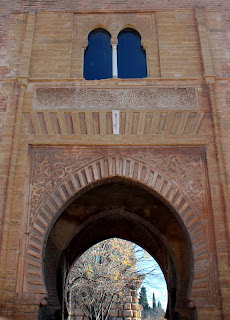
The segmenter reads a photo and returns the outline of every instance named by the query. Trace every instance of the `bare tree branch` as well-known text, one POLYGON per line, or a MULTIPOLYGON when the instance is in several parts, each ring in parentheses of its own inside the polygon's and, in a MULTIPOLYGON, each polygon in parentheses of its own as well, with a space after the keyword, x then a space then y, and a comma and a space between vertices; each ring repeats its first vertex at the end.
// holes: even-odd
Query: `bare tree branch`
POLYGON ((131 289, 138 289, 142 282, 146 274, 152 274, 156 273, 155 267, 144 267, 144 257, 139 248, 132 243, 118 238, 113 238, 101 242, 92 247, 88 250, 80 257, 72 268, 67 286, 67 297, 71 297, 68 299, 76 302, 78 308, 82 310, 86 316, 93 320, 108 320, 111 308, 114 303, 123 303, 131 289))

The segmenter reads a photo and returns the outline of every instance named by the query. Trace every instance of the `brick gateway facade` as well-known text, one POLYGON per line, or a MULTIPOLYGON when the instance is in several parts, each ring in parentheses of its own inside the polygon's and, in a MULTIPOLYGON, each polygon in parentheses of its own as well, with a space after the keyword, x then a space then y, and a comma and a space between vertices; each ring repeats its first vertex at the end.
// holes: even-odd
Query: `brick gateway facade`
POLYGON ((1 237, 0 252, 0 319, 53 319, 62 299, 63 269, 63 258, 68 269, 78 256, 98 241, 115 236, 136 242, 156 258, 164 273, 168 287, 169 301, 166 315, 168 319, 205 320, 230 319, 229 218, 229 143, 230 131, 228 111, 230 104, 230 7, 227 1, 154 1, 109 1, 59 1, 53 4, 46 1, 13 1, 0 4, 3 15, 1 19, 2 45, 0 51, 1 71, 0 113, 1 147, 0 222, 1 237), (143 47, 146 51, 148 77, 143 79, 110 79, 89 81, 83 80, 83 61, 88 35, 94 28, 103 28, 111 32, 111 43, 116 45, 118 33, 127 27, 136 29, 140 33, 143 47))

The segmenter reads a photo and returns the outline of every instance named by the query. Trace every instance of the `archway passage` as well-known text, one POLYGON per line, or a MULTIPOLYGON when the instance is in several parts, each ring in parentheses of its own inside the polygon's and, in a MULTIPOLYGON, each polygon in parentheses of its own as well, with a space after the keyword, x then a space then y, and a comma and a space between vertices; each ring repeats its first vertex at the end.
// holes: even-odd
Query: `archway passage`
POLYGON ((192 278, 193 262, 192 247, 186 230, 178 214, 147 187, 131 180, 118 177, 104 179, 79 193, 72 202, 62 213, 56 221, 48 237, 44 254, 44 270, 48 296, 48 305, 42 319, 54 319, 55 312, 61 308, 61 304, 63 291, 62 286, 66 274, 76 259, 87 249, 99 241, 113 237, 119 237, 136 243, 145 249, 154 257, 161 267, 167 283, 169 300, 166 315, 168 319, 196 319, 194 309, 187 308, 190 285, 192 278))
POLYGON ((156 261, 144 249, 129 241, 118 238, 110 238, 96 244, 83 253, 75 262, 70 270, 66 281, 65 292, 66 306, 70 317, 74 319, 78 316, 85 316, 91 320, 114 320, 118 317, 122 320, 126 320, 126 317, 136 318, 130 320, 163 320, 167 304, 167 286, 162 272, 156 261))

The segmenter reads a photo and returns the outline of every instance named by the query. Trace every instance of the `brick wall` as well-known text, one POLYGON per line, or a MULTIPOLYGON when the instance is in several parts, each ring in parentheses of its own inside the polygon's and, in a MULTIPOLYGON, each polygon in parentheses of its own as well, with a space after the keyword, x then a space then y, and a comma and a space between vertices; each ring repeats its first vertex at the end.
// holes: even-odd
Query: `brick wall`
MULTIPOLYGON (((88 8, 101 12, 109 10, 121 11, 128 11, 136 9, 141 10, 178 9, 192 9, 196 6, 207 6, 206 15, 206 26, 210 41, 210 48, 212 53, 215 72, 220 76, 228 76, 230 73, 229 41, 230 37, 230 10, 228 5, 228 1, 212 1, 171 1, 171 3, 160 1, 147 1, 143 2, 123 1, 109 1, 107 2, 95 1, 89 5, 88 2, 68 2, 64 1, 60 2, 31 1, 26 3, 21 1, 6 3, 5 1, 1 2, 2 15, 0 21, 1 36, 0 41, 1 45, 0 52, 0 78, 14 78, 17 74, 17 65, 20 60, 20 56, 25 28, 26 14, 18 14, 18 12, 37 11, 58 11, 87 12, 88 8), (10 15, 13 11, 16 14, 10 15), (219 11, 215 11, 217 7, 219 11)), ((174 43, 179 49, 180 45, 180 41, 189 41, 191 36, 191 43, 187 46, 186 53, 182 59, 188 57, 190 61, 187 65, 187 73, 191 75, 193 70, 195 75, 199 74, 199 70, 194 65, 195 60, 199 59, 195 41, 196 27, 194 23, 194 18, 191 13, 177 11, 174 15, 174 18, 169 14, 172 27, 167 35, 164 29, 166 21, 163 17, 164 13, 157 14, 164 20, 159 22, 159 27, 163 32, 161 40, 162 46, 167 37, 171 39, 170 47, 174 43), (177 33, 177 29, 182 28, 186 30, 186 34, 177 33), (186 27, 184 23, 185 19, 187 20, 186 27), (193 62, 192 70, 190 67, 193 62)), ((52 28, 52 23, 53 15, 50 20, 45 37, 40 44, 40 53, 44 52, 45 45, 54 55, 54 59, 56 59, 55 51, 62 44, 56 42, 56 49, 54 39, 48 44, 49 32, 56 32, 52 28)), ((178 55, 176 51, 172 50, 170 51, 165 46, 160 52, 168 54, 171 59, 178 55)), ((65 18, 60 15, 55 22, 59 26, 68 16, 69 24, 73 23, 70 18, 71 14, 65 14, 65 18)), ((38 27, 36 33, 37 41, 39 37, 39 33, 38 29, 42 28, 42 19, 45 19, 46 15, 42 17, 38 15, 38 27)), ((70 34, 66 33, 62 41, 67 43, 66 51, 70 45, 67 44, 70 39, 70 34)), ((71 26, 66 24, 64 32, 70 32, 71 26)), ((181 67, 177 61, 177 69, 181 67)), ((180 69, 176 73, 181 74, 180 69)), ((167 71, 162 73, 168 75, 167 71)), ((67 51, 64 55, 68 55, 67 51)))
POLYGON ((61 14, 55 13, 51 14, 46 13, 37 15, 32 54, 31 66, 30 73, 31 77, 38 78, 68 78, 70 75, 70 62, 72 46, 73 20, 73 14, 69 13, 61 14))
MULTIPOLYGON (((68 78, 72 74, 76 77, 82 78, 82 67, 83 63, 82 44, 78 41, 77 45, 74 45, 73 32, 74 14, 68 13, 37 13, 30 69, 30 76, 33 78, 68 78), (76 65, 71 64, 71 56, 80 57, 80 64, 76 60, 76 65)), ((161 77, 165 78, 198 77, 202 75, 202 63, 199 43, 194 16, 194 11, 169 12, 156 12, 156 27, 159 46, 159 66, 161 77)), ((152 76, 157 75, 156 71, 156 63, 157 55, 155 49, 152 44, 147 50, 149 65, 150 69, 153 62, 153 68, 152 76)), ((77 25, 77 32, 84 35, 86 45, 87 43, 87 37, 89 30, 85 33, 85 29, 88 25, 88 22, 83 20, 80 16, 76 15, 75 19, 83 21, 77 25)), ((113 22, 120 21, 121 27, 125 24, 124 15, 117 15, 113 22)), ((140 23, 143 23, 145 19, 149 19, 151 24, 151 14, 142 15, 140 23)), ((107 18, 106 15, 101 15, 101 23, 106 25, 107 18)), ((92 14, 90 19, 95 21, 95 25, 97 25, 98 15, 95 15, 97 21, 92 14)), ((134 25, 135 26, 135 20, 131 19, 134 25)), ((140 26, 138 20, 136 27, 140 26)))
POLYGON ((202 64, 199 44, 193 11, 186 11, 184 12, 157 12, 157 24, 158 34, 161 77, 198 77, 202 75, 202 64))
POLYGON ((9 3, 5 0, 0 2, 4 8, 6 7, 11 8, 15 11, 28 10, 43 10, 47 11, 64 10, 76 11, 77 10, 83 11, 102 10, 109 10, 113 11, 122 10, 135 10, 139 11, 149 9, 169 9, 188 8, 192 8, 195 6, 199 6, 224 7, 228 7, 228 0, 193 0, 189 1, 185 0, 177 0, 179 1, 171 0, 147 0, 143 1, 139 0, 98 0, 90 1, 92 0, 73 1, 59 0, 61 1, 39 0, 29 0, 25 1, 19 0, 14 0, 9 3))

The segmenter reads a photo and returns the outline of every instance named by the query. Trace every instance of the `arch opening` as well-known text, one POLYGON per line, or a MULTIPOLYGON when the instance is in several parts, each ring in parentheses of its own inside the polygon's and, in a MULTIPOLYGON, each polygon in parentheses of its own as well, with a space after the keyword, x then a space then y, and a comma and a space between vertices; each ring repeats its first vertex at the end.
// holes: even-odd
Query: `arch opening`
POLYGON ((141 44, 141 37, 139 33, 135 30, 131 28, 126 28, 121 31, 118 36, 118 78, 143 78, 147 77, 146 53, 141 44))
POLYGON ((65 296, 69 317, 80 317, 84 316, 88 319, 92 320, 97 319, 110 320, 114 320, 118 317, 124 320, 128 315, 136 320, 153 318, 157 320, 163 319, 167 304, 167 288, 163 273, 157 263, 144 249, 129 241, 118 238, 110 238, 96 244, 83 253, 74 263, 70 270, 66 281, 65 292, 65 296))
POLYGON ((90 32, 88 38, 88 45, 85 51, 84 58, 84 78, 87 80, 96 80, 103 79, 112 78, 112 49, 110 41, 111 37, 110 33, 104 29, 99 28, 90 32))
POLYGON ((178 315, 189 320, 195 320, 194 313, 188 307, 188 301, 190 286, 193 274, 193 262, 192 249, 188 234, 179 216, 168 204, 150 189, 132 180, 116 177, 100 181, 78 194, 64 210, 54 224, 49 234, 44 252, 44 271, 48 295, 48 306, 46 307, 44 319, 55 319, 54 315, 57 309, 61 309, 60 301, 62 301, 63 292, 62 287, 65 276, 77 258, 85 251, 97 242, 113 237, 117 237, 134 242, 150 253, 160 266, 164 274, 168 288, 168 305, 165 318, 172 320, 177 319, 178 315))

